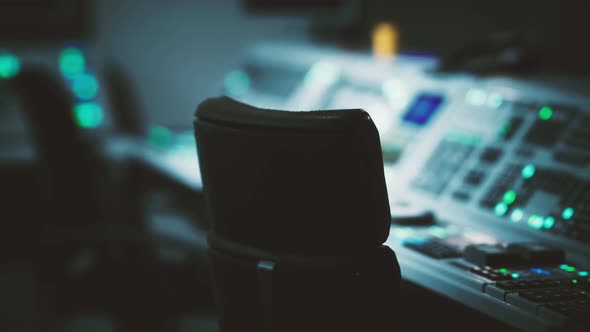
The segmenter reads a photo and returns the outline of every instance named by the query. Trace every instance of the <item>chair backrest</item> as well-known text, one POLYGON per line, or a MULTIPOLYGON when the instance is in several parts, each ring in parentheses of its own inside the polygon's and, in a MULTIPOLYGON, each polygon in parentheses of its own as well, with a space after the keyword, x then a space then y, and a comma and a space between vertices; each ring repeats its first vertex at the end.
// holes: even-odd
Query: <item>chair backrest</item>
POLYGON ((290 112, 258 109, 224 97, 207 100, 200 104, 196 113, 195 131, 204 188, 210 209, 213 232, 219 236, 261 249, 292 254, 340 254, 382 244, 388 236, 390 225, 390 210, 384 178, 383 164, 378 133, 368 114, 361 110, 348 110, 305 112, 290 112))
POLYGON ((260 109, 222 97, 207 100, 198 106, 194 126, 205 193, 208 203, 211 225, 209 238, 211 263, 222 331, 350 331, 373 330, 391 322, 399 290, 400 272, 395 255, 388 247, 382 246, 389 233, 390 213, 384 178, 380 144, 376 128, 367 113, 361 110, 302 112, 288 112, 260 109))

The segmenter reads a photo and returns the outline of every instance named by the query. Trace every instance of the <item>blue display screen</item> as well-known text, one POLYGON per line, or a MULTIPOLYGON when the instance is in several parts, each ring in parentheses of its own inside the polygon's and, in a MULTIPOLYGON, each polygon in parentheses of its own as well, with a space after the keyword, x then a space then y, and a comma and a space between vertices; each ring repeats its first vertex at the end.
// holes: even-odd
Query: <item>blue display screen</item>
POLYGON ((443 102, 443 98, 441 95, 425 93, 419 95, 410 106, 403 117, 403 121, 425 126, 428 122, 440 107, 443 102))

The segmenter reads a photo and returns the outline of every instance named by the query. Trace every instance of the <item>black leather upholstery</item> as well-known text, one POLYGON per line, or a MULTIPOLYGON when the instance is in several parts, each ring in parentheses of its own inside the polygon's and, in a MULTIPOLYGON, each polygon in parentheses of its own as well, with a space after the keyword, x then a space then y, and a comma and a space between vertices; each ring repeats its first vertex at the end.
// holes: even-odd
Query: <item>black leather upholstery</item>
POLYGON ((196 112, 195 130, 204 185, 210 207, 213 231, 220 236, 257 248, 292 254, 340 254, 382 244, 388 236, 390 225, 390 210, 385 186, 379 137, 372 121, 366 112, 359 110, 308 112, 286 112, 258 109, 224 97, 204 101, 196 112))
POLYGON ((211 217, 210 258, 220 319, 221 331, 377 331, 388 326, 395 317, 396 300, 399 296, 400 271, 394 252, 383 244, 389 234, 390 214, 383 172, 380 144, 376 128, 367 113, 361 110, 350 110, 311 112, 286 112, 259 109, 222 97, 207 100, 198 107, 194 124, 203 182, 211 217))

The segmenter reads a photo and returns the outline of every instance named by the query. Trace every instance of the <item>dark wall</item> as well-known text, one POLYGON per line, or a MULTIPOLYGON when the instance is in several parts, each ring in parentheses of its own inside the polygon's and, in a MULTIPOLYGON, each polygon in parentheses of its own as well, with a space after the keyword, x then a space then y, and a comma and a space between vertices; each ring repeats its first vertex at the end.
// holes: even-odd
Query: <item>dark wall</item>
MULTIPOLYGON (((295 16, 269 16, 273 11, 257 14, 244 12, 239 0, 172 0, 168 1, 148 0, 139 2, 132 0, 98 0, 94 3, 97 46, 124 66, 137 82, 141 104, 147 112, 147 122, 174 126, 189 126, 195 106, 204 98, 218 93, 224 74, 240 61, 240 53, 258 40, 309 40, 307 29, 309 22, 295 16)), ((357 26, 356 40, 367 45, 370 26, 381 19, 393 19, 400 28, 402 49, 424 51, 439 54, 447 54, 469 43, 496 32, 517 31, 542 46, 549 57, 544 64, 548 69, 566 67, 573 72, 588 72, 586 61, 588 52, 583 49, 588 32, 583 1, 497 0, 493 1, 455 0, 367 0, 362 2, 363 19, 357 26)), ((343 32, 339 36, 342 40, 353 36, 343 32)))
POLYGON ((97 46, 105 53, 121 63, 138 84, 140 104, 147 111, 147 122, 175 126, 191 126, 193 113, 198 103, 208 96, 219 93, 224 73, 230 70, 239 62, 241 54, 246 48, 257 41, 269 39, 302 39, 305 24, 296 18, 249 16, 242 12, 238 0, 199 0, 189 1, 173 0, 169 1, 147 0, 141 2, 134 0, 105 0, 96 2, 96 34, 97 46))

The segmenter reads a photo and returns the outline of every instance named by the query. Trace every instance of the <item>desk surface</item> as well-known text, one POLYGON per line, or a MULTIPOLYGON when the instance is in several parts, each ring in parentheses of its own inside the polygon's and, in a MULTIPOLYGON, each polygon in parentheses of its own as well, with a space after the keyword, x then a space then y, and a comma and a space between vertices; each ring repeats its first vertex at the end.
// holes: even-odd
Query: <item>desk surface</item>
MULTIPOLYGON (((202 191, 202 181, 195 146, 188 143, 167 148, 159 148, 149 145, 145 139, 120 136, 109 136, 101 141, 100 147, 103 154, 109 159, 116 160, 131 159, 145 164, 157 170, 167 177, 195 191, 202 191)), ((34 163, 36 159, 36 154, 33 146, 26 137, 15 137, 8 140, 1 140, 0 145, 0 165, 28 165, 34 163)))

